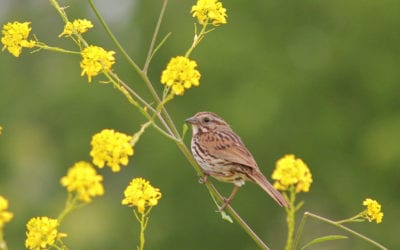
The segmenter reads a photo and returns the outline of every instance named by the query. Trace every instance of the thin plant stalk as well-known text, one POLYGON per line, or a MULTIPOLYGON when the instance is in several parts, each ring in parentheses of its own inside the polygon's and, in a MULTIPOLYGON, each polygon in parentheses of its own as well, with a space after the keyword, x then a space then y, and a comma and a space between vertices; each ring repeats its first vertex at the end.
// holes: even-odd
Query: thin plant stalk
POLYGON ((287 240, 286 243, 285 250, 291 250, 292 248, 293 242, 293 238, 295 227, 295 214, 297 209, 296 208, 296 203, 295 205, 296 197, 295 186, 291 185, 289 189, 289 205, 286 209, 287 216, 286 217, 287 224, 288 230, 287 240))
POLYGON ((164 0, 162 5, 159 17, 155 28, 151 42, 146 59, 143 69, 143 71, 146 75, 147 74, 148 68, 152 58, 154 54, 154 48, 161 25, 164 15, 166 8, 168 4, 168 0, 164 0))
POLYGON ((295 243, 295 248, 297 246, 306 222, 306 219, 309 217, 316 219, 339 228, 365 241, 378 248, 383 250, 387 250, 388 248, 373 240, 351 229, 337 222, 328 219, 317 215, 310 212, 305 212, 298 231, 295 243))
MULTIPOLYGON (((161 104, 161 100, 158 95, 153 85, 150 80, 147 76, 127 53, 116 38, 100 14, 92 0, 88 0, 89 3, 96 16, 105 30, 107 34, 111 39, 115 45, 125 58, 127 61, 141 78, 150 92, 153 98, 157 104, 161 104)), ((179 138, 179 134, 177 130, 171 130, 170 126, 166 126, 166 128, 170 134, 173 134, 174 136, 179 138)), ((171 119, 168 114, 166 116, 167 124, 171 125, 173 123, 171 119)), ((162 110, 164 114, 167 113, 164 106, 162 110)), ((160 15, 164 15, 163 8, 160 15)), ((158 118, 163 119, 162 116, 158 118)), ((165 3, 168 0, 164 0, 165 3)), ((164 7, 166 9, 166 3, 164 7)))

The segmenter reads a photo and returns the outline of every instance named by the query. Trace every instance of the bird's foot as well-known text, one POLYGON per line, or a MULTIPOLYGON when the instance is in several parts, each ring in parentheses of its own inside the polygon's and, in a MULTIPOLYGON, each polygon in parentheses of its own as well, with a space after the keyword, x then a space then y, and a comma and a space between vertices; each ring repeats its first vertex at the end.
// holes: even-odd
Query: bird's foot
POLYGON ((228 205, 230 204, 231 200, 224 197, 223 196, 224 203, 219 208, 217 211, 217 212, 221 212, 225 210, 228 205))
POLYGON ((206 174, 205 173, 202 177, 199 173, 198 177, 199 175, 199 180, 198 180, 200 184, 205 184, 208 180, 208 175, 206 174))

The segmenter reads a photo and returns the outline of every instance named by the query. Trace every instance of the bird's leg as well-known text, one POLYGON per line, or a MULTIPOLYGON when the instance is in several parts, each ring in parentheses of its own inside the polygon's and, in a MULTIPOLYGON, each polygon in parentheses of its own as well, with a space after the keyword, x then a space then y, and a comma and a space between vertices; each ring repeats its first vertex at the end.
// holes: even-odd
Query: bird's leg
POLYGON ((230 203, 233 199, 240 187, 235 185, 234 186, 234 187, 231 194, 230 195, 228 199, 223 199, 225 200, 223 205, 220 207, 218 211, 220 212, 224 210, 226 207, 226 206, 230 204, 230 203))
POLYGON ((203 184, 207 182, 208 180, 209 173, 204 171, 203 173, 205 174, 202 176, 201 177, 199 173, 199 180, 198 180, 200 184, 203 184))

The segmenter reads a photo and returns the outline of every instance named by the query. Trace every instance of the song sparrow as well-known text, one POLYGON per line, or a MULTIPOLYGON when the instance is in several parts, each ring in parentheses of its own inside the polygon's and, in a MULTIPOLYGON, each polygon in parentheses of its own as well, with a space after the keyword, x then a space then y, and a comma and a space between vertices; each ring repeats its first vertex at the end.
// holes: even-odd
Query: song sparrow
POLYGON ((287 207, 288 203, 281 193, 272 186, 261 172, 255 160, 242 141, 239 136, 235 134, 227 123, 221 118, 215 114, 210 112, 200 112, 185 121, 192 125, 193 134, 191 142, 191 149, 193 156, 204 172, 206 181, 209 175, 220 181, 230 182, 235 185, 231 194, 220 209, 222 211, 232 200, 239 188, 247 181, 251 181, 256 183, 266 192, 281 206, 287 207))

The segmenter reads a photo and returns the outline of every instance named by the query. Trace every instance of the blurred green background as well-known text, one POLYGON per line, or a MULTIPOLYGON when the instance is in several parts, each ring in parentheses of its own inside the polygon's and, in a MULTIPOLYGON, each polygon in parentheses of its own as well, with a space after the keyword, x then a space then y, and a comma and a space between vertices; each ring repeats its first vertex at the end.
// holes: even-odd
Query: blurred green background
MULTIPOLYGON (((177 98, 167 106, 179 128, 185 119, 198 111, 207 110, 216 112, 227 120, 252 152, 266 176, 270 177, 276 160, 288 152, 304 159, 312 171, 314 182, 309 193, 300 195, 299 199, 306 202, 301 212, 307 210, 332 219, 348 218, 362 210, 362 200, 368 197, 379 200, 383 207, 383 224, 361 223, 349 226, 392 249, 400 249, 399 233, 400 189, 400 2, 396 0, 332 1, 224 1, 229 22, 209 34, 191 56, 197 61, 202 74, 201 87, 189 90, 183 97, 177 98)), ((10 249, 24 249, 25 224, 31 217, 44 215, 56 218, 64 203, 66 193, 58 181, 77 160, 89 160, 91 135, 106 127, 127 133, 134 133, 144 120, 112 86, 97 84, 103 77, 96 77, 90 85, 85 78, 80 76, 79 57, 44 51, 32 54, 25 50, 19 59, 6 52, 0 54, 0 125, 4 127, 0 140, 0 194, 8 198, 14 218, 5 228, 5 236, 10 249)), ((108 169, 99 170, 105 177, 106 195, 67 217, 60 230, 67 233, 66 242, 71 249, 135 249, 138 242, 138 226, 130 209, 121 205, 122 192, 133 177, 142 176, 161 189, 164 197, 153 211, 147 231, 147 249, 258 249, 239 226, 222 221, 205 187, 198 183, 196 173, 173 144, 151 129, 142 137, 128 166, 116 175, 108 169)), ((139 65, 143 64, 162 1, 94 1, 122 44, 139 65)), ((272 249, 282 249, 286 238, 285 213, 258 186, 248 183, 236 196, 233 206, 272 249)), ((32 31, 39 40, 51 45, 74 49, 70 40, 57 38, 63 28, 63 23, 48 1, 2 0, 0 4, 0 25, 14 20, 31 21, 32 31)), ((160 93, 163 86, 158 85, 160 74, 170 57, 183 54, 190 45, 193 37, 194 20, 189 12, 195 1, 170 0, 161 30, 161 37, 172 31, 171 36, 152 62, 149 74, 160 93)), ((71 18, 90 18, 96 26, 85 37, 92 43, 116 51, 85 1, 62 1, 71 18)), ((143 84, 117 53, 116 72, 141 94, 149 96, 143 84)), ((319 245, 311 249, 375 249, 358 238, 319 245)), ((344 233, 334 228, 311 220, 306 226, 305 241, 317 236, 344 233)), ((221 192, 227 195, 233 187, 229 184, 215 183, 221 192)))

